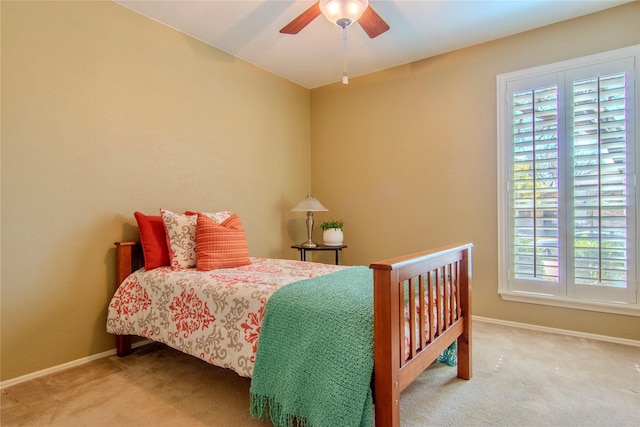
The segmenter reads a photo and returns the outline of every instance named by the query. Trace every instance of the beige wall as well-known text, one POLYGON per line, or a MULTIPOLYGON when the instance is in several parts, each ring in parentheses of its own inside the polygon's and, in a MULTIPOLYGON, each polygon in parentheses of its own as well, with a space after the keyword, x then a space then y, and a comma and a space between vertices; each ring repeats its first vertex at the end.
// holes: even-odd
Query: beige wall
POLYGON ((106 306, 115 289, 113 241, 138 237, 132 212, 158 213, 160 207, 176 210, 211 210, 230 209, 238 212, 245 226, 252 256, 296 257, 289 244, 304 237, 303 217, 285 214, 310 188, 309 155, 309 91, 110 2, 11 2, 2 0, 2 196, 1 347, 2 381, 115 348, 114 338, 105 332, 106 306))
POLYGON ((481 316, 638 340, 640 336, 640 318, 502 301, 497 292, 498 265, 497 254, 496 75, 521 69, 640 43, 640 3, 635 2, 617 8, 358 78, 352 78, 349 86, 337 84, 311 90, 311 170, 315 194, 331 211, 318 217, 339 217, 345 220, 345 243, 349 245, 342 257, 348 264, 366 264, 383 258, 455 242, 474 242, 474 313, 481 316))

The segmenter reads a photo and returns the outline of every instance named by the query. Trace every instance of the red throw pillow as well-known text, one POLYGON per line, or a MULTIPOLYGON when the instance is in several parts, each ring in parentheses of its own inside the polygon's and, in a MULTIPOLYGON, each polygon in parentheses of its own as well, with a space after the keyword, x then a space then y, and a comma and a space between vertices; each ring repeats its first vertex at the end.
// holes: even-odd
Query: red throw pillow
POLYGON ((236 267, 250 264, 247 242, 242 224, 237 214, 233 215, 220 224, 202 213, 198 213, 196 228, 196 265, 197 269, 202 271, 226 268, 236 267))
POLYGON ((134 215, 138 223, 140 238, 143 250, 145 265, 145 270, 151 270, 157 267, 170 265, 169 251, 167 245, 165 228, 161 216, 148 216, 140 212, 135 212, 134 215))

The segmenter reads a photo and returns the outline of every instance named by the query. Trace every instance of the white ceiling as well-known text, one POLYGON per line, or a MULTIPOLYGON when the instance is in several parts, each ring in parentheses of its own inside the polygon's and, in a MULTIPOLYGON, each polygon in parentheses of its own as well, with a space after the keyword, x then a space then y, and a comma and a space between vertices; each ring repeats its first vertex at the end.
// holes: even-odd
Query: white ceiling
MULTIPOLYGON (((118 3, 242 59, 307 88, 314 88, 342 80, 343 67, 342 30, 320 16, 295 36, 278 33, 280 29, 312 5, 314 1, 248 0, 114 0, 118 3)), ((576 17, 619 5, 632 0, 376 0, 368 2, 390 26, 391 30, 371 40, 357 23, 348 28, 348 46, 347 63, 350 77, 362 75, 576 17)))

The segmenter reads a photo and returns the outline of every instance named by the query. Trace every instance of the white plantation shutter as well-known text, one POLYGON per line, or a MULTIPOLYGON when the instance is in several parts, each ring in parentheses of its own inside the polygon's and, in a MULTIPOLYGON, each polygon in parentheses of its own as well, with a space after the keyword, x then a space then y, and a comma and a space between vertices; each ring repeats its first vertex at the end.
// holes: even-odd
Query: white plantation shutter
POLYGON ((573 238, 571 242, 573 261, 569 276, 571 280, 569 288, 576 296, 599 299, 605 297, 612 301, 626 301, 635 299, 635 295, 629 295, 629 281, 633 285, 637 263, 634 259, 635 249, 635 179, 634 150, 637 140, 630 138, 630 122, 635 118, 633 96, 633 72, 628 72, 624 59, 606 64, 582 68, 566 73, 570 81, 571 137, 572 143, 571 182, 572 215, 571 220, 573 238))
POLYGON ((557 263, 559 244, 558 162, 558 123, 557 86, 547 86, 540 88, 514 92, 512 101, 513 115, 513 196, 514 240, 513 244, 514 274, 516 278, 536 279, 558 282, 557 263))
POLYGON ((637 156, 636 119, 636 63, 639 50, 638 46, 609 53, 498 76, 499 122, 499 180, 506 184, 499 194, 500 252, 500 292, 502 296, 523 293, 551 298, 638 305, 637 288, 637 227, 636 170, 637 156))

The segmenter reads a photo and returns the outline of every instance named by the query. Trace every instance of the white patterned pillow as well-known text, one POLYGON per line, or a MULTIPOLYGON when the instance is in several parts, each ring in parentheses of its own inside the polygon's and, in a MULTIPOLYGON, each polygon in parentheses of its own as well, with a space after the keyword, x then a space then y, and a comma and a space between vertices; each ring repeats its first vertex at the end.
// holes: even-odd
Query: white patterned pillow
MULTIPOLYGON (((217 212, 199 212, 204 215, 207 216, 215 221, 220 224, 232 216, 232 212, 227 210, 223 211, 217 212)), ((192 211, 185 211, 185 215, 196 215, 196 218, 198 213, 198 212, 194 212, 192 211)))
MULTIPOLYGON (((178 270, 186 268, 192 268, 196 266, 196 254, 195 252, 197 213, 193 212, 185 212, 185 214, 179 214, 166 209, 161 209, 160 212, 165 228, 171 266, 173 270, 178 270)), ((217 222, 221 223, 232 215, 230 211, 222 211, 211 213, 204 212, 202 213, 217 222)))

